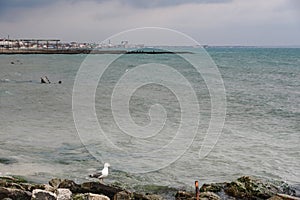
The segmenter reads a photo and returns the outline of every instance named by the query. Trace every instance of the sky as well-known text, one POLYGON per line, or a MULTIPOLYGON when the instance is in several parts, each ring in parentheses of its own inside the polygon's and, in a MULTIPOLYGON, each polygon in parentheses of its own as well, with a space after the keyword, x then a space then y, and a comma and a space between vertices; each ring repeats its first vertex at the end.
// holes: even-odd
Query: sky
MULTIPOLYGON (((23 38, 47 38, 60 39, 67 42, 73 41, 84 42, 94 42, 98 43, 115 34, 130 29, 145 27, 159 27, 171 29, 184 33, 193 38, 201 44, 216 45, 242 45, 275 46, 300 46, 300 0, 86 0, 86 1, 74 0, 0 0, 0 38, 23 38)), ((160 34, 156 34, 144 32, 144 38, 151 37, 159 41, 161 37, 160 34)), ((134 40, 138 37, 133 37, 128 39, 132 43, 144 41, 134 40)))

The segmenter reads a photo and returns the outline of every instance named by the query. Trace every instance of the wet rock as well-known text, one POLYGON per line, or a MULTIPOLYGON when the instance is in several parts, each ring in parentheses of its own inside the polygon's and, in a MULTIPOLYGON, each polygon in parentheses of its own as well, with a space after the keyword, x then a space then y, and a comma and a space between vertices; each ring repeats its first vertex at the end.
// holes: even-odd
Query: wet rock
POLYGON ((120 191, 122 192, 118 192, 118 193, 114 195, 113 199, 122 200, 128 200, 133 198, 133 194, 126 191, 120 191))
POLYGON ((68 189, 60 188, 56 190, 57 200, 71 200, 72 196, 72 192, 68 189))
POLYGON ((96 194, 88 193, 88 200, 110 200, 110 198, 106 197, 108 196, 96 194))
POLYGON ((31 198, 31 194, 30 192, 18 189, 10 188, 0 187, 0 199, 11 198, 9 199, 18 200, 30 200, 31 198))
POLYGON ((73 198, 73 200, 110 200, 107 196, 96 194, 90 193, 87 193, 83 194, 76 194, 73 198))
POLYGON ((194 194, 190 193, 191 192, 182 191, 178 191, 175 196, 175 199, 178 200, 190 200, 194 198, 194 194))
POLYGON ((201 192, 199 196, 201 200, 221 200, 221 198, 216 194, 212 192, 201 192))
MULTIPOLYGON (((176 195, 175 196, 176 200, 196 200, 196 198, 195 193, 188 192, 184 191, 178 191, 176 195)), ((202 200, 221 200, 221 198, 216 194, 212 192, 200 192, 199 195, 199 199, 202 200)))
POLYGON ((8 158, 0 158, 0 163, 5 165, 14 164, 12 163, 17 163, 17 160, 16 159, 8 158))
POLYGON ((3 181, 13 183, 27 183, 27 180, 21 176, 0 176, 0 181, 3 181))
POLYGON ((200 192, 212 192, 216 193, 221 192, 224 186, 224 184, 220 183, 213 183, 211 184, 203 184, 201 188, 200 187, 200 192))
POLYGON ((54 178, 49 181, 49 185, 55 188, 58 188, 59 184, 63 182, 63 179, 58 178, 54 178))
POLYGON ((276 195, 268 199, 269 200, 300 200, 300 198, 297 197, 284 194, 276 194, 276 195))
POLYGON ((280 192, 280 189, 274 185, 270 183, 265 183, 257 179, 252 178, 248 176, 244 176, 234 181, 226 184, 225 187, 225 191, 228 195, 239 198, 246 199, 267 199, 280 192))
POLYGON ((33 189, 32 195, 32 199, 30 200, 56 200, 56 196, 57 198, 56 194, 55 194, 51 192, 39 189, 35 189, 34 191, 33 189))
POLYGON ((149 194, 145 196, 147 199, 152 200, 161 200, 165 199, 161 196, 156 194, 149 194))
MULTIPOLYGON (((80 185, 80 192, 83 193, 89 193, 102 194, 107 196, 112 199, 113 199, 114 195, 121 191, 122 191, 122 189, 105 185, 98 182, 85 182, 80 185)), ((72 189, 71 191, 73 192, 72 189)))
POLYGON ((80 185, 76 184, 74 181, 65 179, 65 180, 62 181, 58 186, 58 188, 65 188, 69 189, 72 193, 81 193, 81 189, 80 185))

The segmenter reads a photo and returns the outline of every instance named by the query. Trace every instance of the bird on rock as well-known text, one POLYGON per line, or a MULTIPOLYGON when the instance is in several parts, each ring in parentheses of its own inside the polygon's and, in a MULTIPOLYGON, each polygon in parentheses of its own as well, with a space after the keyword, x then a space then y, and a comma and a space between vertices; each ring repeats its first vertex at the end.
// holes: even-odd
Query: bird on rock
POLYGON ((88 175, 92 178, 98 178, 98 179, 103 181, 103 179, 107 177, 109 173, 108 168, 109 166, 110 168, 110 164, 109 163, 105 163, 104 166, 104 167, 101 171, 94 174, 88 175))

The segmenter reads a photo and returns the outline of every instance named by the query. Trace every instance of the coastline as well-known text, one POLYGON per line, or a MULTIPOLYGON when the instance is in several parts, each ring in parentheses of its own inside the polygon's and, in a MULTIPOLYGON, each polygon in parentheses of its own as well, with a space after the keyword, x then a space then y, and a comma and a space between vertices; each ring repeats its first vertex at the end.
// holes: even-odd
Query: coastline
POLYGON ((129 191, 117 182, 107 185, 98 181, 93 181, 78 183, 72 180, 56 178, 51 179, 47 184, 40 184, 28 182, 25 178, 18 176, 0 176, 0 199, 16 199, 41 200, 45 199, 62 200, 85 200, 97 200, 99 199, 104 200, 117 199, 128 200, 136 199, 141 200, 160 200, 165 199, 188 200, 200 199, 200 200, 243 199, 255 199, 260 200, 264 199, 275 200, 300 200, 299 187, 298 189, 282 181, 265 180, 248 176, 241 177, 231 182, 204 184, 199 188, 196 186, 196 193, 193 191, 184 191, 179 189, 166 186, 152 185, 145 185, 143 189, 138 191, 129 191))
POLYGON ((15 54, 172 54, 176 53, 181 54, 189 54, 192 52, 182 51, 174 52, 163 50, 118 50, 116 49, 112 50, 104 49, 106 50, 100 49, 0 49, 0 55, 2 54, 6 55, 15 54))

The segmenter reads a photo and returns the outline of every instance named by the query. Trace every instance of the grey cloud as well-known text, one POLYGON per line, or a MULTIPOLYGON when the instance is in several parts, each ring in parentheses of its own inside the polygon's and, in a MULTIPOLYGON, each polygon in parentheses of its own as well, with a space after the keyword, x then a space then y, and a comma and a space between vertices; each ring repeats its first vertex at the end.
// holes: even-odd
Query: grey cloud
MULTIPOLYGON (((78 0, 21 0, 0 0, 0 21, 14 22, 18 20, 20 12, 29 12, 33 9, 38 9, 44 7, 50 6, 58 3, 75 4, 79 2, 82 3, 82 1, 78 0)), ((232 0, 114 0, 115 2, 119 2, 120 4, 139 9, 147 9, 163 7, 168 7, 192 3, 199 4, 206 4, 225 3, 232 2, 232 0)), ((87 2, 95 2, 100 3, 111 2, 111 0, 87 0, 87 2)))
POLYGON ((231 1, 233 0, 119 0, 121 3, 132 6, 140 8, 151 8, 164 7, 173 6, 191 3, 200 4, 222 3, 232 2, 231 1))

